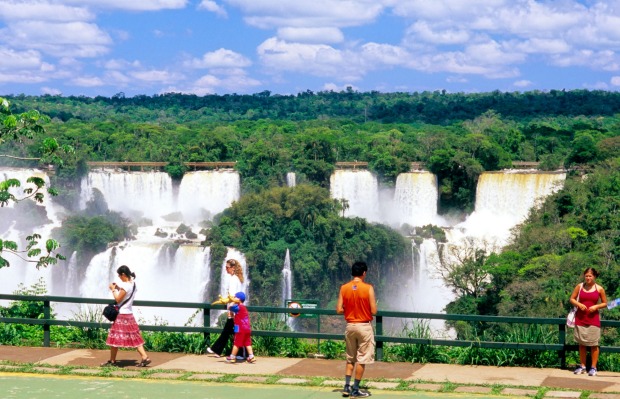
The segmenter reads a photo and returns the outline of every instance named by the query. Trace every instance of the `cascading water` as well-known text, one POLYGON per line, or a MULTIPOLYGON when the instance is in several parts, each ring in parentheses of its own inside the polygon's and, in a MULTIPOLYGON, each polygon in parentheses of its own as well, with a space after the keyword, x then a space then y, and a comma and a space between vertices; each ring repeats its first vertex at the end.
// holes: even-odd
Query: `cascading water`
POLYGON ((372 222, 380 221, 379 206, 379 198, 378 183, 376 177, 367 170, 335 170, 330 179, 330 185, 331 197, 339 200, 344 198, 348 203, 348 207, 344 213, 347 216, 355 216, 364 218, 372 222))
POLYGON ((296 174, 293 172, 289 172, 286 174, 286 178, 287 186, 290 187, 295 187, 296 185, 296 174))
POLYGON ((186 173, 181 182, 179 190, 178 206, 181 210, 185 220, 196 220, 211 219, 216 214, 221 212, 228 207, 235 201, 239 199, 240 193, 240 178, 237 172, 230 170, 222 170, 220 171, 199 171, 186 173))
POLYGON ((471 236, 483 239, 493 246, 500 247, 505 246, 509 238, 510 229, 525 220, 530 210, 538 205, 544 198, 561 189, 566 178, 566 173, 562 171, 554 172, 547 172, 512 170, 498 172, 485 172, 479 177, 476 194, 475 211, 462 223, 454 227, 457 237, 459 231, 465 236, 471 236))
POLYGON ((429 172, 418 171, 414 172, 398 174, 396 182, 394 196, 394 207, 388 207, 397 211, 396 220, 392 214, 388 217, 393 220, 392 225, 398 225, 406 223, 412 226, 422 226, 431 224, 444 226, 446 222, 437 215, 438 199, 438 189, 436 176, 429 172))
MULTIPOLYGON (((150 300, 194 302, 212 301, 205 297, 210 276, 210 250, 199 245, 200 239, 187 239, 174 231, 183 220, 197 233, 200 229, 195 223, 211 217, 230 206, 240 195, 239 174, 230 170, 190 172, 185 176, 177 191, 167 174, 159 172, 106 171, 93 171, 82 181, 81 203, 83 207, 91 198, 95 188, 102 193, 110 210, 123 213, 127 218, 150 218, 155 225, 139 228, 135 240, 113 244, 105 251, 93 257, 88 265, 77 265, 78 255, 72 253, 66 263, 38 270, 32 265, 20 264, 16 261, 11 267, 0 269, 0 293, 12 292, 21 282, 28 287, 43 277, 50 295, 112 298, 106 286, 117 278, 115 269, 126 263, 136 274, 138 287, 137 300, 150 300), (163 238, 154 234, 158 230, 166 231, 163 238), (168 217, 175 214, 185 217, 168 217)), ((194 313, 194 309, 162 309, 147 307, 136 307, 136 317, 149 322, 165 322, 171 324, 184 324, 194 313)), ((52 227, 59 225, 56 209, 51 202, 46 204, 48 218, 53 221, 44 226, 46 230, 36 229, 44 237, 49 237, 52 227)), ((13 222, 0 230, 3 238, 17 241, 20 233, 13 222)), ((71 317, 72 313, 81 312, 76 307, 69 309, 56 303, 55 308, 60 317, 71 317)), ((15 173, 3 169, 4 173, 24 181, 33 172, 21 170, 15 173)), ((232 256, 245 263, 242 254, 233 252, 232 256)), ((200 322, 201 316, 194 319, 200 322)))
POLYGON ((290 260, 290 253, 288 248, 287 248, 282 271, 282 306, 285 306, 286 300, 292 298, 292 276, 290 260))
MULTIPOLYGON (((118 244, 95 256, 89 264, 80 288, 80 296, 102 298, 110 297, 108 286, 109 282, 118 281, 116 270, 122 265, 127 265, 136 275, 137 294, 135 299, 144 300, 179 302, 202 302, 209 282, 210 268, 210 250, 197 245, 179 245, 161 240, 151 242, 131 241, 118 244)), ((149 324, 166 322, 171 325, 184 325, 195 311, 195 309, 135 307, 134 311, 136 318, 149 324)), ((199 317, 195 321, 200 322, 203 318, 199 317)))
MULTIPOLYGON (((44 190, 43 204, 37 204, 29 199, 16 203, 10 202, 7 206, 0 208, 0 237, 4 240, 15 241, 23 251, 26 246, 26 234, 37 233, 42 237, 41 243, 50 237, 52 229, 60 225, 60 216, 64 210, 54 203, 52 197, 44 190)), ((6 250, 3 254, 10 263, 10 267, 0 268, 0 292, 11 293, 18 288, 19 284, 29 287, 42 280, 47 282, 49 291, 51 283, 51 276, 54 268, 60 266, 53 266, 37 269, 34 263, 26 261, 20 257, 11 255, 6 250)), ((0 172, 0 182, 11 178, 19 180, 22 186, 13 188, 9 190, 18 200, 25 197, 23 190, 27 188, 34 188, 33 184, 26 182, 29 177, 39 177, 45 181, 45 187, 49 187, 49 178, 46 173, 38 169, 1 168, 0 172)))
POLYGON ((146 217, 157 223, 161 223, 161 217, 173 211, 175 207, 171 179, 167 173, 155 171, 151 172, 126 172, 118 170, 92 170, 82 181, 80 203, 82 209, 92 196, 92 190, 96 188, 102 193, 108 205, 109 209, 120 212, 129 217, 136 216, 146 217))

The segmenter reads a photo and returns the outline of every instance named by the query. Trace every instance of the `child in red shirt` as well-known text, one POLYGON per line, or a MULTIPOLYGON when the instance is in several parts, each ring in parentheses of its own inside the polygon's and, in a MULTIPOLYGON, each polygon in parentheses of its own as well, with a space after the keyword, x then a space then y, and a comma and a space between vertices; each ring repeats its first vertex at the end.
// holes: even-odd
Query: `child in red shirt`
POLYGON ((247 308, 244 304, 246 298, 243 292, 236 293, 229 310, 235 314, 234 319, 234 331, 235 333, 233 347, 230 355, 226 359, 227 362, 232 363, 236 363, 236 356, 240 347, 245 347, 248 355, 247 360, 248 363, 255 363, 256 359, 253 354, 251 339, 251 328, 249 314, 247 308))

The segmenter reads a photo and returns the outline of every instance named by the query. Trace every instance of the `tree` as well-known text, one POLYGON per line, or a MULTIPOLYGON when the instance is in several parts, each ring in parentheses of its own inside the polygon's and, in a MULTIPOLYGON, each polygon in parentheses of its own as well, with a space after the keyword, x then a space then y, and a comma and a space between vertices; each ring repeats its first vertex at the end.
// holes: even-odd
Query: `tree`
MULTIPOLYGON (((45 132, 42 124, 50 119, 33 110, 19 114, 12 114, 9 101, 0 96, 0 146, 9 141, 21 143, 45 132)), ((35 263, 37 268, 54 264, 66 258, 56 252, 60 246, 56 240, 50 239, 46 240, 42 250, 38 245, 42 237, 36 233, 26 236, 26 247, 22 248, 14 241, 0 239, 0 268, 10 266, 10 262, 3 255, 10 254, 29 262, 35 263)), ((32 176, 25 181, 33 186, 26 187, 23 191, 23 196, 19 197, 14 194, 15 188, 21 187, 22 181, 12 178, 0 182, 0 208, 31 198, 38 203, 43 203, 45 183, 42 178, 32 176)), ((60 161, 56 154, 61 148, 55 138, 45 138, 41 144, 42 157, 38 158, 28 158, 11 156, 7 154, 0 154, 0 157, 31 160, 35 159, 56 162, 60 161)), ((53 189, 48 187, 47 192, 52 196, 58 193, 53 189)), ((70 147, 65 147, 64 151, 70 151, 70 147)))

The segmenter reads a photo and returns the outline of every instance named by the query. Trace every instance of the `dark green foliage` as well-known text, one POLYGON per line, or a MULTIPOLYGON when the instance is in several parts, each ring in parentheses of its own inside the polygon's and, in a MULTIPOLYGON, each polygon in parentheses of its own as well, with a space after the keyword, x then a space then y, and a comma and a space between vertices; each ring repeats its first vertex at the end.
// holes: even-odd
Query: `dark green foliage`
POLYGON ((294 188, 275 188, 256 194, 247 194, 221 214, 207 237, 208 243, 219 243, 237 248, 245 254, 249 268, 251 287, 261 287, 252 293, 258 302, 264 305, 281 305, 281 271, 287 248, 291 253, 295 292, 299 297, 320 299, 326 303, 338 293, 333 282, 344 282, 350 278, 350 266, 355 260, 362 259, 370 263, 370 278, 377 282, 382 281, 378 276, 402 265, 404 255, 409 251, 407 243, 399 234, 384 226, 370 224, 359 218, 341 218, 338 202, 330 198, 328 190, 308 185, 300 185, 294 188))

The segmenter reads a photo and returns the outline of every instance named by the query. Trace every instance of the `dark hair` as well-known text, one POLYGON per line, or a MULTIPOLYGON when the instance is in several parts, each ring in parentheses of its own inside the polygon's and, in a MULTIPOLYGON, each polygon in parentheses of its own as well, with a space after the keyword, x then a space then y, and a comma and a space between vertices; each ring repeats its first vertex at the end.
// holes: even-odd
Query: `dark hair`
POLYGON ((121 265, 117 270, 117 274, 124 274, 128 277, 136 278, 134 277, 136 277, 135 273, 131 272, 131 271, 128 266, 124 265, 121 265))
POLYGON ((357 261, 352 265, 352 269, 351 274, 354 277, 360 277, 365 273, 363 272, 367 272, 368 268, 366 263, 361 261, 357 261))
POLYGON ((599 272, 594 268, 593 267, 589 267, 584 270, 583 275, 585 276, 586 273, 591 272, 595 278, 599 276, 599 272))

